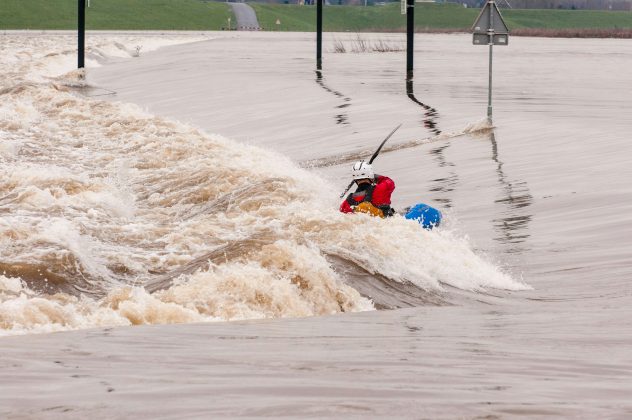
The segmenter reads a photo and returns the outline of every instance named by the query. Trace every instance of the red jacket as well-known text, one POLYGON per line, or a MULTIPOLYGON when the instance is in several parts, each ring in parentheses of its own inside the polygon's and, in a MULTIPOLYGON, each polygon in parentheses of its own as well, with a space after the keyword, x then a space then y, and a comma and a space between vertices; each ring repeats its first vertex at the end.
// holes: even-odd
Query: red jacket
MULTIPOLYGON (((372 197, 371 203, 377 207, 391 204, 391 195, 395 188, 394 182, 389 178, 385 176, 377 175, 376 184, 374 187, 372 197)), ((345 198, 340 207, 340 211, 344 213, 350 213, 354 210, 345 198)), ((356 197, 351 197, 358 203, 363 202, 364 194, 356 197)))

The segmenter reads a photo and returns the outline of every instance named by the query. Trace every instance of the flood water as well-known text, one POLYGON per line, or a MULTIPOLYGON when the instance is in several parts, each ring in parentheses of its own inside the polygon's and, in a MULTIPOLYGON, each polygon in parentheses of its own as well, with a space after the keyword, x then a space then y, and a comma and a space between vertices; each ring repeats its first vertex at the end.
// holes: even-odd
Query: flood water
MULTIPOLYGON (((333 53, 334 40, 353 45, 356 34, 326 34, 323 71, 314 71, 315 40, 311 34, 209 33, 190 35, 135 35, 93 34, 86 80, 72 71, 72 36, 5 35, 0 113, 1 227, 0 325, 2 337, 1 415, 51 417, 69 411, 75 415, 105 417, 129 414, 152 417, 239 416, 457 418, 529 416, 625 418, 632 415, 632 253, 631 84, 629 40, 511 38, 509 46, 494 48, 493 127, 487 123, 487 48, 472 45, 469 35, 417 35, 414 80, 405 80, 405 52, 333 53), (386 135, 403 122, 375 162, 376 171, 395 180, 394 207, 400 209, 422 201, 444 211, 443 226, 430 233, 399 217, 387 221, 338 214, 339 195, 348 183, 351 162, 368 158, 386 135), (34 396, 18 397, 25 386, 34 396), (45 390, 52 380, 59 391, 45 390), (168 398, 176 388, 181 399, 168 398)), ((364 38, 404 46, 404 35, 376 34, 364 38)))

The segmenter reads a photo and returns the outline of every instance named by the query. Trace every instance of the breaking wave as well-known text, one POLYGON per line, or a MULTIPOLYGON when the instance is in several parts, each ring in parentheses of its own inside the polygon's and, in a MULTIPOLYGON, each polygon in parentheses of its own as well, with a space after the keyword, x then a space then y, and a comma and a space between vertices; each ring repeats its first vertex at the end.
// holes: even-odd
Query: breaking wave
MULTIPOLYGON (((467 240, 446 229, 429 232, 400 216, 385 220, 337 213, 337 195, 332 185, 277 153, 250 146, 176 122, 148 114, 135 105, 107 102, 85 97, 76 91, 86 86, 82 72, 71 71, 73 57, 59 40, 14 36, 3 39, 0 87, 0 334, 42 332, 103 326, 309 316, 421 304, 445 304, 446 287, 478 292, 490 288, 517 290, 528 288, 473 252, 467 240)), ((114 51, 130 56, 139 39, 123 40, 105 36, 91 48, 95 66, 114 51)), ((143 41, 154 46, 183 42, 181 38, 143 41)))

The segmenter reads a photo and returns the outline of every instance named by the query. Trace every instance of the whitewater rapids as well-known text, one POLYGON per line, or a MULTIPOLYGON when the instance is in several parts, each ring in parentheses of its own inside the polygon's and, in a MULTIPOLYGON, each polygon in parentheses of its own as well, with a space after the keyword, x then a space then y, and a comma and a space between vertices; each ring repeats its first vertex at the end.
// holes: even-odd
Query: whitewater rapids
MULTIPOLYGON (((419 298, 446 293, 445 286, 467 291, 483 291, 487 289, 522 290, 530 288, 472 250, 466 238, 447 228, 428 232, 401 217, 385 220, 339 214, 336 186, 276 152, 244 144, 167 118, 157 117, 130 103, 108 102, 88 95, 97 89, 86 82, 84 71, 74 71, 73 37, 6 36, 0 51, 3 57, 0 80, 0 213, 0 334, 45 332, 105 326, 295 317, 373 310, 376 296, 363 295, 346 281, 344 268, 351 266, 371 277, 414 286, 419 298)), ((177 36, 157 38, 101 36, 88 50, 88 68, 101 65, 114 58, 133 60, 136 54, 161 46, 200 40, 177 36)))

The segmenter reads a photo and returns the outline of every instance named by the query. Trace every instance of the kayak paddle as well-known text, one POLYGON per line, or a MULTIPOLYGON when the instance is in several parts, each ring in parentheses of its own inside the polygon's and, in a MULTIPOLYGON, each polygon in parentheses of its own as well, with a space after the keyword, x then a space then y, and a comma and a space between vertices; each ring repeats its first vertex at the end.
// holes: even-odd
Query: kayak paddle
MULTIPOLYGON (((389 140, 394 133, 401 127, 403 123, 401 123, 394 129, 393 129, 391 133, 385 138, 371 157, 368 163, 371 164, 376 159, 385 143, 389 140)), ((352 180, 348 186, 340 196, 340 198, 343 198, 351 187, 355 181, 356 180, 352 180)))

